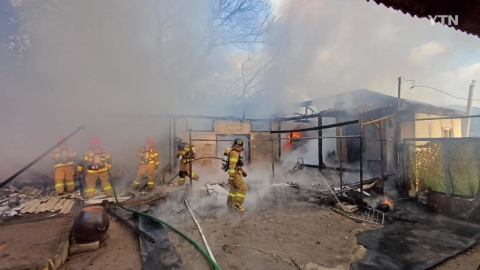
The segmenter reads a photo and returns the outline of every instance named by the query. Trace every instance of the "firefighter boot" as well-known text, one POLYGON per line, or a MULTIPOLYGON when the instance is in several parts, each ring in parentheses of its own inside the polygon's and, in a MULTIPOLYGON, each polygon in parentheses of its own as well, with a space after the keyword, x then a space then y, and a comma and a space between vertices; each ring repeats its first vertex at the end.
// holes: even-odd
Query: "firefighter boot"
POLYGON ((233 205, 235 206, 233 206, 235 210, 239 211, 240 212, 244 212, 245 210, 241 205, 235 204, 233 205))

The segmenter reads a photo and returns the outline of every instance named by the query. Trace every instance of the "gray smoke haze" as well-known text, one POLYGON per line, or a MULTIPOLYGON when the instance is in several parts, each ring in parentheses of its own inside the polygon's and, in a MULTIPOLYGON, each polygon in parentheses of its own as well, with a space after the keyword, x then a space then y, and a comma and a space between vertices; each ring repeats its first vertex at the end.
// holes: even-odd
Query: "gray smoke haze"
MULTIPOLYGON (((255 109, 265 115, 274 112, 291 113, 293 101, 301 101, 306 97, 317 100, 354 89, 365 88, 389 94, 395 94, 394 80, 399 76, 416 80, 417 84, 438 88, 465 98, 470 81, 480 74, 479 39, 440 25, 431 26, 427 19, 412 18, 399 12, 366 1, 340 0, 272 0, 274 11, 279 15, 277 24, 266 37, 266 43, 243 47, 228 45, 211 48, 212 41, 217 42, 229 34, 225 31, 212 34, 206 23, 212 16, 212 0, 190 1, 185 0, 117 1, 48 1, 45 16, 40 21, 32 11, 38 9, 40 1, 26 0, 11 0, 15 7, 24 12, 20 20, 23 27, 39 24, 29 32, 29 45, 19 79, 1 87, 0 116, 2 150, 0 157, 0 178, 7 177, 48 148, 58 135, 65 135, 82 123, 87 124, 87 128, 69 142, 81 152, 86 148, 90 137, 99 136, 117 164, 136 164, 136 151, 147 135, 154 135, 158 144, 166 142, 168 131, 165 127, 166 121, 159 119, 144 119, 133 121, 119 117, 125 114, 154 114, 158 113, 207 114, 216 108, 209 103, 210 96, 242 96, 242 90, 249 90, 245 98, 258 90, 259 107, 255 109), (245 87, 243 80, 253 77, 251 83, 245 87), (251 60, 246 66, 242 77, 242 63, 251 60), (255 73, 264 66, 261 73, 255 73)), ((404 83, 404 97, 439 104, 465 104, 427 89, 408 89, 408 83, 404 83)), ((51 169, 50 161, 46 159, 35 167, 51 169)), ((169 162, 164 152, 161 164, 169 162)), ((306 154, 314 161, 316 152, 306 154)), ((256 117, 251 110, 248 117, 256 117)), ((234 114, 226 111, 222 115, 234 114)))
MULTIPOLYGON (((448 27, 439 25, 431 26, 429 19, 413 18, 400 12, 372 2, 345 0, 332 1, 290 0, 274 0, 280 12, 280 22, 274 42, 285 46, 276 66, 270 75, 270 81, 275 83, 276 89, 281 89, 291 98, 300 93, 307 93, 312 99, 320 99, 343 92, 364 88, 396 96, 396 84, 392 85, 397 77, 416 80, 416 84, 434 87, 466 99, 471 81, 479 78, 480 66, 479 39, 448 27)), ((441 105, 458 104, 466 104, 466 101, 456 100, 432 90, 419 88, 409 90, 410 83, 404 82, 403 97, 441 105)))
MULTIPOLYGON (((94 136, 99 137, 107 151, 112 154, 114 166, 136 164, 136 150, 143 145, 146 136, 155 135, 157 146, 168 141, 168 121, 161 119, 127 119, 121 117, 128 115, 163 114, 167 113, 188 114, 209 114, 206 95, 198 90, 217 73, 236 69, 235 61, 230 60, 250 49, 232 50, 232 44, 218 45, 225 34, 221 27, 217 30, 207 29, 213 15, 212 10, 215 1, 166 1, 162 0, 134 2, 130 1, 54 1, 45 2, 26 0, 11 1, 22 15, 19 21, 23 28, 27 29, 30 47, 23 56, 26 63, 16 81, 2 88, 1 115, 0 119, 3 131, 0 138, 4 143, 1 158, 0 177, 5 178, 40 154, 53 144, 58 135, 65 135, 84 122, 87 128, 68 142, 81 154, 88 146, 89 139, 94 136), (33 13, 46 14, 38 19, 33 13)), ((46 158, 34 168, 51 168, 50 160, 46 158)), ((167 151, 161 152, 163 165, 168 162, 167 151)), ((216 88, 206 94, 215 95, 216 88)))

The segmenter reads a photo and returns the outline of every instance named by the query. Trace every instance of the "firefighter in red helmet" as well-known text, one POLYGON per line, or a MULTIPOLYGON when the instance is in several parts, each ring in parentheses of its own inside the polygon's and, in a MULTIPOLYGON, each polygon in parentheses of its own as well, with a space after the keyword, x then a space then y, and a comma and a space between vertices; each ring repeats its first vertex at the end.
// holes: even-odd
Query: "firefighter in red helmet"
MULTIPOLYGON (((56 193, 60 195, 65 192, 65 184, 68 192, 73 192, 75 188, 75 185, 73 177, 74 175, 74 164, 77 153, 73 148, 69 146, 67 142, 61 143, 61 145, 51 152, 50 156, 54 161, 54 171, 55 185, 56 193), (64 185, 64 180, 66 181, 64 185)), ((57 143, 65 139, 62 135, 57 138, 57 143)))
POLYGON ((91 141, 90 149, 85 153, 83 161, 78 165, 77 171, 79 174, 83 172, 84 166, 88 169, 85 177, 86 187, 85 192, 87 199, 91 198, 94 196, 96 181, 100 178, 102 186, 104 191, 107 196, 112 196, 112 191, 111 186, 109 181, 110 177, 109 171, 112 165, 111 156, 101 146, 100 140, 97 138, 93 138, 91 141))
POLYGON ((133 184, 133 188, 138 191, 139 185, 144 175, 147 174, 148 178, 147 185, 148 191, 152 191, 154 187, 154 180, 156 171, 160 165, 159 160, 158 153, 154 145, 154 137, 150 136, 146 138, 146 142, 144 146, 138 151, 138 161, 140 165, 135 179, 133 184))

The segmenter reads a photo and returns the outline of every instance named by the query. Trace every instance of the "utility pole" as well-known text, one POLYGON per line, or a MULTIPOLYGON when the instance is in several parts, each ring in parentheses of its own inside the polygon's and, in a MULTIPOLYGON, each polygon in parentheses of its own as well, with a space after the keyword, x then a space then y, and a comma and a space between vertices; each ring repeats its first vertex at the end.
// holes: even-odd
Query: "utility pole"
MULTIPOLYGON (((469 93, 468 98, 466 115, 469 116, 471 115, 472 105, 475 82, 473 79, 472 82, 469 88, 469 93)), ((464 137, 469 137, 469 133, 470 129, 471 118, 467 118, 466 123, 464 134, 464 137)))

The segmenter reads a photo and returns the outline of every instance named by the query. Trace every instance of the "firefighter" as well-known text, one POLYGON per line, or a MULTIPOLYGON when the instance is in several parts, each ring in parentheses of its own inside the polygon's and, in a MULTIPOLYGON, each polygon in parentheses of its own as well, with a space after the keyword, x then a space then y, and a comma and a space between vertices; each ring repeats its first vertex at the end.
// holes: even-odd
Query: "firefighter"
MULTIPOLYGON (((67 188, 67 192, 73 192, 75 188, 75 185, 73 177, 75 172, 74 171, 74 162, 77 155, 76 151, 73 148, 69 147, 68 143, 65 142, 52 151, 50 155, 54 161, 54 169, 55 187, 57 195, 62 195, 65 191, 64 179, 67 188)), ((57 143, 65 138, 62 136, 58 136, 57 143)))
POLYGON ((85 178, 86 185, 85 194, 87 199, 91 199, 94 195, 96 183, 97 179, 100 178, 103 190, 107 196, 112 196, 112 192, 110 182, 109 183, 110 178, 109 169, 111 168, 112 162, 110 155, 101 147, 100 140, 94 137, 91 141, 91 148, 85 153, 84 158, 77 168, 77 173, 80 174, 83 172, 83 168, 86 167, 87 171, 85 178))
POLYGON ((188 176, 192 178, 194 180, 198 180, 199 176, 193 172, 192 172, 190 176, 190 162, 194 162, 193 161, 196 157, 195 149, 194 149, 193 145, 190 145, 182 141, 181 139, 177 138, 176 140, 177 148, 176 155, 180 162, 179 179, 179 185, 182 186, 185 184, 185 177, 188 176))
POLYGON ((247 177, 247 173, 243 169, 244 162, 241 156, 241 152, 243 151, 243 142, 240 138, 236 138, 233 143, 229 156, 229 165, 228 172, 229 176, 228 181, 231 186, 227 200, 227 206, 232 207, 240 212, 244 212, 245 210, 242 206, 246 193, 247 189, 246 184, 242 177, 247 177))
POLYGON ((159 162, 158 153, 154 145, 154 138, 151 136, 147 137, 145 146, 139 150, 138 155, 138 161, 140 165, 139 169, 138 169, 136 178, 133 185, 135 190, 137 190, 142 179, 146 172, 148 176, 147 188, 148 186, 148 191, 152 191, 154 187, 154 180, 156 171, 159 166, 159 162))

